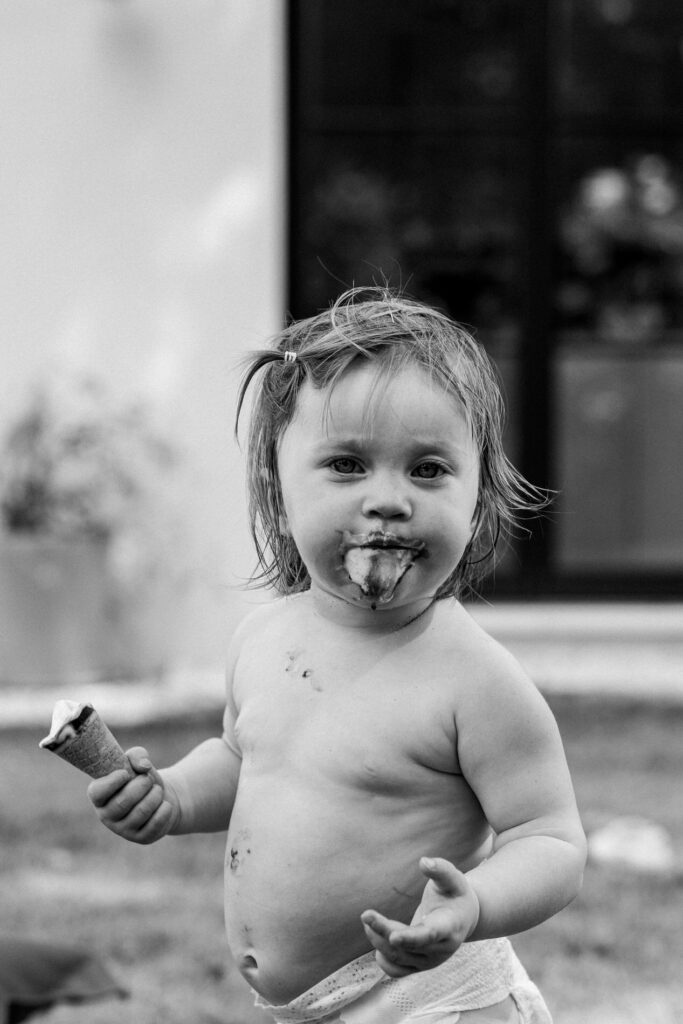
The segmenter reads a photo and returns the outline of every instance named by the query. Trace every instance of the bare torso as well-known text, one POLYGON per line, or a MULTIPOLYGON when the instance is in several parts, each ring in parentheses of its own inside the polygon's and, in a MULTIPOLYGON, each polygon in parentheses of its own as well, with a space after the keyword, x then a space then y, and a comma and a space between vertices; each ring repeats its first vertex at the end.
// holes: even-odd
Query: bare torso
POLYGON ((422 896, 425 880, 417 865, 421 856, 443 856, 465 871, 488 855, 491 833, 477 799, 460 772, 457 757, 456 711, 461 689, 472 685, 475 626, 460 606, 450 601, 439 603, 421 620, 389 636, 350 635, 313 616, 304 595, 275 605, 245 643, 236 665, 233 690, 238 713, 234 732, 243 760, 226 850, 225 885, 227 937, 236 962, 251 985, 272 1003, 285 1003, 370 948, 359 919, 362 911, 372 907, 392 918, 409 921, 422 896))

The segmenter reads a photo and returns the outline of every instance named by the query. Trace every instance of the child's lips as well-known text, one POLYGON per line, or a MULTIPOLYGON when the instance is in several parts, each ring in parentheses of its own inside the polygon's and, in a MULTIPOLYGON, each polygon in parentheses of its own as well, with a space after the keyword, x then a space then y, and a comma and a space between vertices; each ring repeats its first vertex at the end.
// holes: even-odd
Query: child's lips
POLYGON ((393 533, 384 531, 372 531, 366 534, 353 534, 348 531, 343 531, 341 548, 343 554, 351 548, 401 549, 414 552, 416 556, 424 554, 425 550, 425 541, 403 537, 393 533))

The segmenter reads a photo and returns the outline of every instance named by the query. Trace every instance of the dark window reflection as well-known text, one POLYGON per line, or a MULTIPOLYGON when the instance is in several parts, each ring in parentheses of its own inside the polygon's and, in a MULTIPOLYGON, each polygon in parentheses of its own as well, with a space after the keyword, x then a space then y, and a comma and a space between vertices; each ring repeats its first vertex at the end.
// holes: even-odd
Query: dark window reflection
POLYGON ((503 107, 519 99, 519 54, 523 25, 516 0, 496 0, 457 2, 446 0, 351 0, 311 5, 319 10, 306 12, 307 22, 316 33, 319 59, 310 54, 311 74, 317 92, 312 101, 327 107, 383 108, 394 111, 398 108, 503 107))
POLYGON ((511 351, 518 335, 519 308, 520 214, 509 194, 509 182, 520 174, 520 156, 511 145, 478 141, 469 146, 446 138, 379 137, 372 140, 329 140, 321 157, 307 165, 310 187, 301 199, 298 273, 305 282, 306 303, 319 309, 337 294, 341 286, 391 283, 446 308, 456 319, 472 324, 498 351, 511 351))
POLYGON ((659 152, 635 153, 616 165, 608 162, 594 166, 573 183, 572 194, 559 213, 559 236, 563 259, 557 297, 559 325, 590 330, 595 340, 640 345, 657 344, 669 338, 671 330, 683 328, 683 187, 680 167, 659 152))
POLYGON ((683 474, 679 470, 683 456, 683 200, 681 164, 657 152, 634 153, 619 162, 601 161, 579 177, 558 217, 562 262, 556 297, 558 332, 555 360, 556 426, 555 466, 561 490, 558 507, 556 556, 558 568, 588 574, 602 571, 671 574, 683 571, 683 474))
POLYGON ((557 13, 554 22, 562 51, 556 79, 561 113, 583 118, 597 114, 618 118, 647 115, 658 120, 683 108, 683 66, 681 59, 682 14, 679 0, 563 0, 550 6, 557 13))

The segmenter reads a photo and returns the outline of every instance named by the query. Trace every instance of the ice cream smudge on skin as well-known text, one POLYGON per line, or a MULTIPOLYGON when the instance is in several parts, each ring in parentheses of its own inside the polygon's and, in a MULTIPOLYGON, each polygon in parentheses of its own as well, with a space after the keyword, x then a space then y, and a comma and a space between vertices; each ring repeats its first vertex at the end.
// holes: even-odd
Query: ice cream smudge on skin
POLYGON ((425 554, 425 545, 423 541, 416 541, 385 532, 372 532, 368 534, 352 534, 346 531, 342 535, 341 551, 342 563, 350 581, 359 587, 363 595, 370 599, 372 608, 391 601, 400 582, 418 558, 425 554))

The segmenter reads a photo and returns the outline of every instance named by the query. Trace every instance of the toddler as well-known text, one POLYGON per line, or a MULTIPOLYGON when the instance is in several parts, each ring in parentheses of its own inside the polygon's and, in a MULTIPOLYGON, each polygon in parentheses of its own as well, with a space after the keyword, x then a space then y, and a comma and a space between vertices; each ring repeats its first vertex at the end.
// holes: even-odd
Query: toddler
POLYGON ((324 313, 285 328, 273 347, 253 355, 238 404, 255 389, 248 450, 250 513, 260 566, 259 577, 283 596, 250 612, 235 634, 229 656, 223 735, 208 739, 171 767, 157 771, 142 747, 128 752, 137 776, 118 771, 90 784, 89 795, 104 825, 130 841, 148 844, 168 834, 228 830, 225 864, 225 906, 228 943, 239 969, 277 1022, 341 1024, 483 1024, 551 1021, 544 1003, 504 937, 541 923, 571 901, 580 887, 586 847, 558 729, 549 708, 517 663, 473 621, 458 599, 490 561, 500 532, 543 500, 509 464, 501 447, 501 397, 486 356, 466 331, 435 310, 385 290, 349 291, 324 313))

